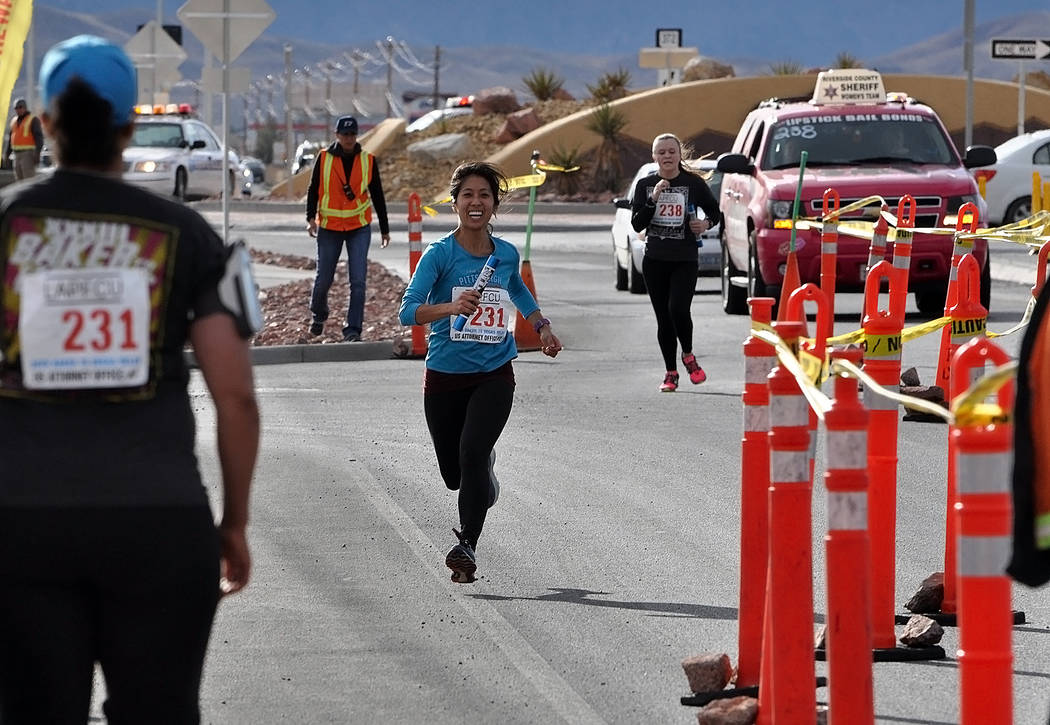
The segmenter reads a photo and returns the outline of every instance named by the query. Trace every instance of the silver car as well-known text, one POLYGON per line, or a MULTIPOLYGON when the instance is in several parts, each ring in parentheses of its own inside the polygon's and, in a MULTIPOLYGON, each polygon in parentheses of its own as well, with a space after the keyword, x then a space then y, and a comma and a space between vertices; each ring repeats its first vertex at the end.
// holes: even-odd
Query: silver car
MULTIPOLYGON (((641 294, 647 292, 641 270, 645 245, 644 241, 631 225, 631 203, 637 182, 658 170, 655 161, 643 165, 635 175, 624 195, 613 200, 616 209, 611 231, 613 242, 616 290, 628 290, 632 293, 641 294)), ((721 228, 720 223, 716 223, 701 236, 702 245, 699 250, 698 276, 719 276, 721 262, 719 237, 721 228)), ((719 198, 721 174, 715 167, 715 160, 702 159, 688 164, 708 177, 706 182, 715 198, 719 198)))

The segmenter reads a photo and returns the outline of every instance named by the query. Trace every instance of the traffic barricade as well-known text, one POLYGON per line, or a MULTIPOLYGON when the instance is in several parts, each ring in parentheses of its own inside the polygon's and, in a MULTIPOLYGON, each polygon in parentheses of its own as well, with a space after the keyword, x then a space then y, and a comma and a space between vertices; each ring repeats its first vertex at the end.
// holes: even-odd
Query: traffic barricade
MULTIPOLYGON (((813 645, 813 617, 811 505, 812 486, 808 456, 809 442, 808 404, 794 375, 781 363, 768 375, 770 404, 769 583, 766 601, 767 622, 763 645, 762 680, 759 687, 759 723, 802 725, 816 721, 815 672, 813 645)), ((774 322, 774 330, 796 354, 804 326, 796 321, 774 322)))
MULTIPOLYGON (((869 412, 868 465, 870 473, 869 490, 869 511, 872 581, 871 586, 871 617, 873 646, 878 649, 895 649, 894 612, 897 455, 898 435, 898 405, 896 401, 875 394, 866 387, 864 395, 864 403, 869 412)), ((869 272, 865 284, 863 326, 865 343, 864 372, 881 385, 892 390, 899 389, 901 362, 901 331, 903 327, 904 310, 897 306, 903 298, 894 292, 894 287, 900 284, 902 273, 886 261, 880 261, 869 272), (879 290, 883 280, 889 284, 889 302, 886 310, 879 309, 879 290)))
MULTIPOLYGON (((769 429, 769 397, 767 379, 776 358, 774 347, 752 335, 744 341, 745 371, 745 385, 742 397, 744 421, 741 448, 740 571, 738 617, 738 655, 736 683, 738 687, 759 685, 764 604, 766 587, 768 550, 768 494, 770 482, 769 429)), ((775 298, 748 298, 753 329, 770 329, 775 298)))
MULTIPOLYGON (((958 299, 949 312, 950 322, 949 346, 945 354, 953 360, 957 350, 972 339, 981 339, 985 338, 987 311, 980 303, 980 275, 979 266, 973 255, 967 254, 960 260, 957 293, 958 299)), ((947 487, 943 594, 941 613, 948 615, 956 613, 956 538, 954 508, 955 500, 955 470, 954 438, 949 436, 948 444, 947 487)), ((950 390, 955 390, 959 384, 964 391, 983 371, 974 369, 961 373, 952 369, 949 363, 950 390)), ((937 619, 943 624, 953 624, 949 617, 937 619)))
MULTIPOLYGON (((832 325, 827 295, 816 284, 808 283, 793 291, 787 301, 785 319, 800 322, 803 326, 803 336, 808 338, 805 303, 812 302, 816 307, 816 329, 813 339, 800 340, 798 353, 799 361, 811 381, 818 385, 823 378, 826 356, 826 341, 830 334, 832 325)), ((816 413, 811 407, 809 415, 809 429, 810 433, 809 450, 810 480, 814 477, 818 418, 816 413)))
MULTIPOLYGON (((1008 379, 998 390, 997 411, 990 416, 958 414, 950 434, 955 441, 957 497, 953 512, 958 520, 958 599, 960 698, 960 724, 981 725, 1012 722, 1012 627, 1015 617, 1011 609, 1011 580, 1006 571, 1012 548, 1012 494, 1011 490, 1013 382, 1008 379)), ((953 361, 952 399, 957 401, 967 390, 972 371, 983 372, 986 363, 1002 366, 1011 360, 1003 350, 985 338, 976 338, 959 349, 953 361)))
POLYGON ((834 320, 837 254, 839 212, 840 206, 840 196, 835 189, 829 188, 823 193, 822 208, 821 255, 820 278, 820 289, 824 291, 826 298, 829 317, 834 320))
POLYGON ((891 306, 903 310, 906 306, 906 299, 908 292, 908 281, 911 263, 911 248, 915 225, 916 203, 912 196, 905 194, 899 200, 897 211, 897 222, 892 260, 893 267, 898 271, 900 278, 899 284, 891 285, 891 306), (893 295, 897 295, 897 299, 892 299, 893 295))
MULTIPOLYGON (((408 216, 409 268, 410 278, 413 276, 422 253, 422 210, 421 197, 413 191, 408 198, 408 216)), ((412 343, 410 357, 421 357, 426 355, 427 351, 426 328, 422 325, 412 325, 411 330, 412 343)))
MULTIPOLYGON (((833 402, 826 413, 825 480, 828 530, 825 539, 827 606, 825 654, 828 664, 830 722, 862 725, 874 723, 870 609, 867 448, 869 414, 859 400, 857 379, 841 373, 835 376, 833 402)), ((846 360, 857 366, 862 360, 862 350, 854 348, 833 350, 830 358, 846 360)))
MULTIPOLYGON (((869 255, 866 273, 868 273, 881 261, 885 259, 887 247, 887 239, 889 227, 888 223, 884 215, 880 213, 873 228, 872 238, 869 247, 869 255)), ((883 203, 881 211, 888 211, 888 207, 883 203)))
MULTIPOLYGON (((960 209, 957 217, 952 260, 943 315, 948 318, 951 308, 956 304, 958 297, 958 267, 964 255, 973 251, 975 239, 965 236, 966 232, 972 234, 977 231, 979 222, 977 206, 968 201, 960 209)), ((950 341, 951 327, 946 325, 942 330, 940 351, 936 375, 934 384, 940 386, 947 397, 950 386, 949 372, 950 368, 950 359, 947 352, 950 341)))

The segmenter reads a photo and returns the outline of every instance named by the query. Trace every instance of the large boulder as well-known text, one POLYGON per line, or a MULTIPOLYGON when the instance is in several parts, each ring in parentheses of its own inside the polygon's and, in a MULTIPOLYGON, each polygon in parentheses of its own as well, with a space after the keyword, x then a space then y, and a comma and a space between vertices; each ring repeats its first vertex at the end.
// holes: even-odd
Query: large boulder
POLYGON ((452 134, 444 134, 411 144, 405 149, 410 162, 431 162, 445 160, 455 160, 472 156, 472 146, 470 138, 467 134, 456 133, 452 134))
POLYGON ((502 114, 513 113, 521 108, 514 91, 506 87, 495 87, 482 90, 476 94, 473 103, 473 107, 475 115, 481 115, 497 113, 502 114))
POLYGON ((533 108, 529 107, 508 115, 503 125, 493 140, 497 143, 505 144, 517 139, 538 128, 542 125, 533 108))

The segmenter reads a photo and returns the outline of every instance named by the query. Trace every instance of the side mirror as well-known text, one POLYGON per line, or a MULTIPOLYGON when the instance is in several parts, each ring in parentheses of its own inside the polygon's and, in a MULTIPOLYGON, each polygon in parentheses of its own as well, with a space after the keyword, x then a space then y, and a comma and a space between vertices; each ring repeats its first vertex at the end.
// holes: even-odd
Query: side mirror
POLYGON ((980 167, 993 165, 997 163, 997 156, 996 151, 992 147, 984 145, 972 145, 967 147, 963 162, 966 168, 980 167))
POLYGON ((753 175, 755 171, 754 165, 746 155, 737 153, 726 153, 719 156, 717 163, 716 168, 724 173, 729 173, 753 175))
POLYGON ((199 139, 194 141, 193 141, 190 148, 193 149, 205 148, 206 144, 204 140, 199 139))
POLYGON ((631 199, 617 197, 612 200, 613 205, 618 209, 631 209, 631 199))

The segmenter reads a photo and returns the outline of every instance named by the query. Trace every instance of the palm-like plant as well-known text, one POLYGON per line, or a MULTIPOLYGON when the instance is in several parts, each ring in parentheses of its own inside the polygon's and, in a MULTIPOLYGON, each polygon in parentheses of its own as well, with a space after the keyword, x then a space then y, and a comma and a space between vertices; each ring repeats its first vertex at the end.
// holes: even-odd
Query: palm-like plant
POLYGON ((786 61, 780 61, 770 64, 769 68, 772 75, 798 75, 804 73, 804 67, 797 61, 788 60, 786 61))
POLYGON ((629 122, 624 114, 607 103, 602 103, 592 111, 586 123, 586 128, 600 136, 602 140, 597 152, 594 171, 595 186, 601 191, 616 191, 619 187, 622 174, 622 165, 620 161, 620 150, 619 133, 629 122))
MULTIPOLYGON (((553 165, 568 169, 581 166, 581 155, 579 146, 564 148, 559 145, 552 147, 547 160, 553 165)), ((571 172, 548 172, 556 174, 553 181, 559 194, 570 196, 578 190, 578 171, 571 172)))
POLYGON ((587 85, 588 91, 597 102, 606 103, 626 96, 628 86, 631 80, 631 73, 621 66, 617 71, 605 73, 599 77, 598 82, 595 86, 587 85))
POLYGON ((862 68, 863 66, 860 59, 845 51, 842 51, 836 57, 834 68, 845 69, 862 68))
POLYGON ((556 75, 554 71, 542 68, 535 68, 521 80, 537 101, 544 101, 551 100, 556 93, 563 88, 564 79, 556 75))

